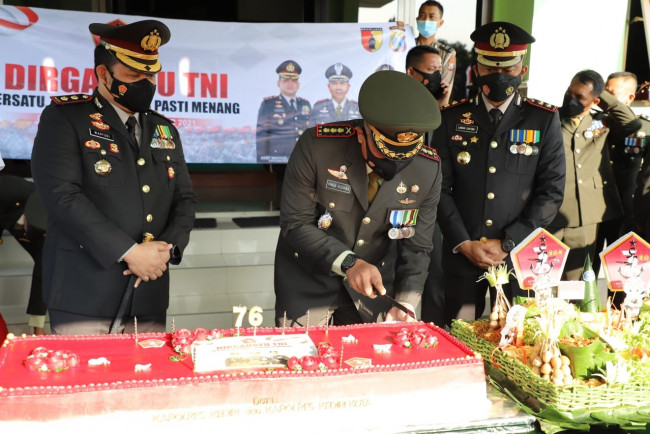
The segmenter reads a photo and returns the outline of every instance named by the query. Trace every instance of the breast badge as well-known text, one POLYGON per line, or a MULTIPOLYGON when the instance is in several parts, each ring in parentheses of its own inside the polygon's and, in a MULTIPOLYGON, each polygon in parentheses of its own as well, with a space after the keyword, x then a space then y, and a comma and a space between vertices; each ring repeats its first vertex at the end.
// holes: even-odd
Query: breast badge
POLYGON ((419 190, 419 186, 417 184, 413 184, 415 185, 412 185, 410 189, 411 193, 416 194, 417 194, 419 190))
POLYGON ((170 166, 167 171, 168 173, 168 177, 169 179, 173 179, 175 175, 175 173, 174 169, 170 166))
POLYGON ((100 176, 104 176, 103 177, 107 176, 111 173, 112 169, 111 163, 104 159, 99 159, 94 165, 95 172, 100 176))
POLYGON ((345 165, 341 165, 339 169, 338 170, 334 169, 328 169, 328 172, 333 176, 339 179, 345 180, 349 178, 347 176, 346 174, 347 168, 345 165))
POLYGON ((97 149, 101 147, 100 143, 94 140, 89 140, 85 142, 85 146, 88 148, 93 149, 97 149))
POLYGON ((326 211, 323 215, 320 216, 318 220, 317 225, 319 229, 327 230, 331 225, 333 218, 329 212, 330 211, 326 211))
POLYGON ((101 120, 103 116, 101 113, 97 112, 96 113, 90 114, 89 117, 94 120, 97 121, 101 121, 101 120))
POLYGON ((119 153, 119 148, 117 144, 113 143, 112 142, 109 146, 109 151, 116 154, 119 153))
POLYGON ((91 124, 100 130, 105 131, 110 129, 110 127, 108 124, 104 123, 101 121, 91 121, 91 124))
POLYGON ((407 205, 411 204, 416 202, 416 200, 410 199, 408 198, 404 198, 406 199, 401 199, 396 202, 407 205))
POLYGON ((459 165, 468 165, 471 160, 471 156, 469 152, 465 151, 460 151, 457 155, 456 159, 459 165))
POLYGON ((406 193, 407 191, 407 185, 402 182, 400 182, 396 189, 397 193, 402 194, 406 193))

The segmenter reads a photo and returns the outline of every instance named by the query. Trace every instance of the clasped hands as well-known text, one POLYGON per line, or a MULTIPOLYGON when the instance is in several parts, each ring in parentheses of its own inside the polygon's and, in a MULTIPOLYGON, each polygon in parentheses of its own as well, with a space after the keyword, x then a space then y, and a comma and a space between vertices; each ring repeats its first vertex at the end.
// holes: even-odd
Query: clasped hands
MULTIPOLYGON (((377 294, 382 295, 386 295, 386 290, 383 284, 382 277, 377 267, 361 259, 357 259, 353 266, 346 271, 346 278, 349 286, 355 291, 370 298, 376 298, 377 294)), ((384 321, 401 321, 405 322, 416 321, 414 319, 396 307, 392 307, 388 312, 384 321)), ((401 303, 414 312, 413 306, 408 303, 401 303)))
POLYGON ((458 251, 463 254, 466 258, 476 266, 482 269, 488 269, 488 267, 504 264, 504 260, 507 256, 507 254, 501 247, 501 240, 495 239, 488 239, 483 241, 477 241, 469 240, 462 243, 458 246, 458 251))
POLYGON ((170 251, 174 245, 161 241, 154 241, 141 243, 133 247, 123 259, 128 264, 128 269, 123 272, 124 275, 136 275, 137 279, 134 286, 136 289, 142 281, 147 282, 161 277, 167 268, 167 264, 170 259, 170 251))

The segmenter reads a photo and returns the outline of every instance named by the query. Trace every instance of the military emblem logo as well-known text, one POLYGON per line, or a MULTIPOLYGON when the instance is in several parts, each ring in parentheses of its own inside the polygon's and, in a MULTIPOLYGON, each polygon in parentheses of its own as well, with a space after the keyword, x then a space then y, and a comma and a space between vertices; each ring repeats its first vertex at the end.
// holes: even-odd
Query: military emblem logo
POLYGON ((370 52, 374 52, 380 49, 383 41, 383 28, 361 28, 361 41, 363 46, 366 50, 370 52))
POLYGON ((495 49, 503 49, 507 48, 510 44, 510 37, 507 35, 506 30, 500 27, 495 30, 493 34, 490 38, 490 45, 495 49))

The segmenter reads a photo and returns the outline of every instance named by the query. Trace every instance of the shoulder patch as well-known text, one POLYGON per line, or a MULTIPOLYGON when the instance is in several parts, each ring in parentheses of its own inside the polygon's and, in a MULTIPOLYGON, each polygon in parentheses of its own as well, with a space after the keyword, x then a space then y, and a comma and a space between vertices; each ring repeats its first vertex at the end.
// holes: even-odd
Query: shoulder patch
POLYGON ((439 162, 440 160, 436 149, 425 145, 424 144, 420 150, 419 155, 420 155, 431 160, 439 162))
POLYGON ((538 107, 544 109, 548 111, 554 112, 558 111, 558 107, 542 101, 533 99, 525 98, 524 97, 524 101, 531 105, 535 107, 538 107))
POLYGON ((173 120, 168 118, 162 114, 155 110, 151 109, 149 109, 149 113, 156 115, 168 121, 173 124, 174 124, 174 122, 173 120))
POLYGON ((473 99, 464 98, 458 101, 454 101, 445 105, 441 108, 441 110, 445 110, 453 107, 460 106, 473 103, 473 99))
POLYGON ((75 103, 91 101, 92 96, 87 94, 71 94, 69 95, 51 96, 50 98, 55 104, 60 105, 75 103))
POLYGON ((350 137, 356 134, 356 130, 352 125, 348 124, 318 124, 316 127, 316 137, 350 137))

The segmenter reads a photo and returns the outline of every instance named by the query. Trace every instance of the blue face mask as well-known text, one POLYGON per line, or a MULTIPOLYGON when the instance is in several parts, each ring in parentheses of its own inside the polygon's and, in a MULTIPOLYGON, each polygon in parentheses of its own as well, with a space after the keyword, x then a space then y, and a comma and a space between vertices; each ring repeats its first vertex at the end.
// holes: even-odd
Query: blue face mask
POLYGON ((420 35, 424 37, 429 37, 435 34, 437 30, 438 23, 434 21, 421 21, 417 20, 417 28, 420 35))

